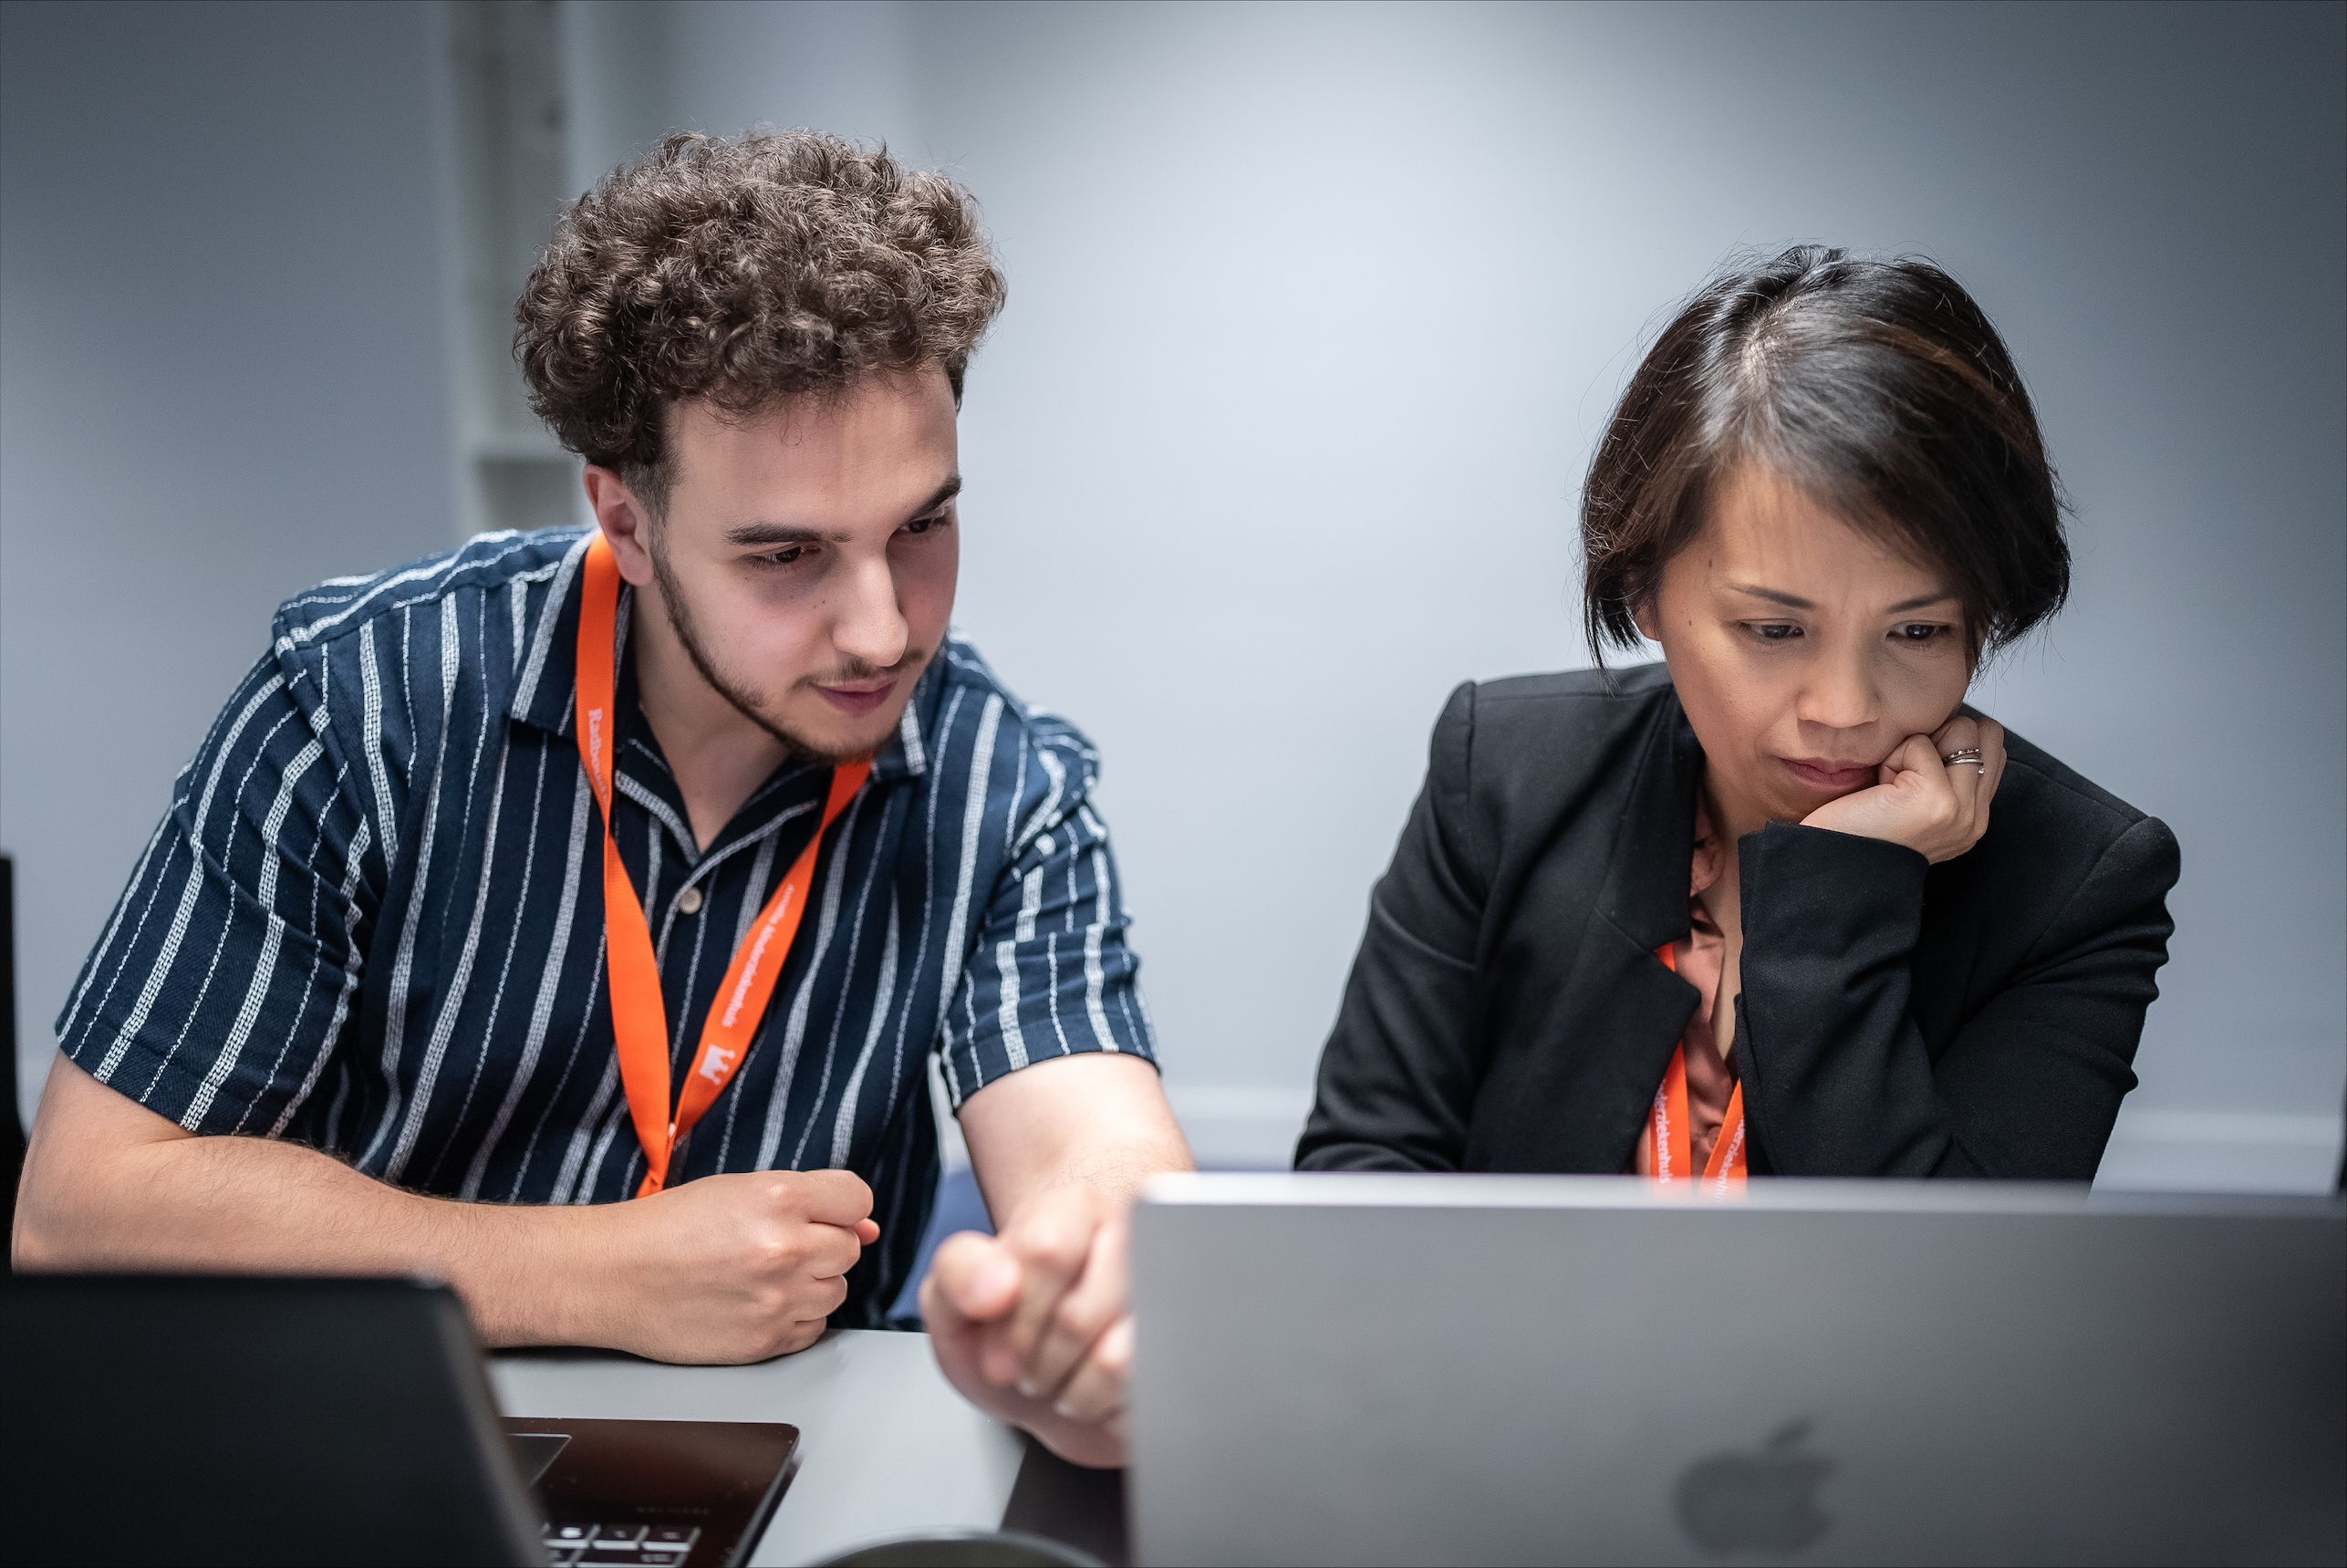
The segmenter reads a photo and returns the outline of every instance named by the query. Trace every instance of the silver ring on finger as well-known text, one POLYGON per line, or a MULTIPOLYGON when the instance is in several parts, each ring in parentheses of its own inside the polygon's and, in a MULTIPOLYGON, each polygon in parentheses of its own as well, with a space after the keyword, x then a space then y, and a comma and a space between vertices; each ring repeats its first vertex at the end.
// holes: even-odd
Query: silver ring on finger
POLYGON ((1981 768, 1985 773, 1985 763, 1981 748, 1963 748, 1943 755, 1942 760, 1946 765, 1952 766, 1968 763, 1981 768))

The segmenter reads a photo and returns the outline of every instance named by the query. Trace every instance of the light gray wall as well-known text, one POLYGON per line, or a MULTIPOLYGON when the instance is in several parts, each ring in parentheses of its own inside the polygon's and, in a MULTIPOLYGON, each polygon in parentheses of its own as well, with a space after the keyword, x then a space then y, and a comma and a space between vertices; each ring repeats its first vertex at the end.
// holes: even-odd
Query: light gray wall
MULTIPOLYGON (((2342 1088, 2347 881, 2347 598, 2341 6, 787 5, 566 3, 578 179, 670 125, 823 124, 952 168, 984 201, 1012 281, 1012 306, 971 380, 964 624, 1016 689, 1095 734, 1177 1101, 1210 1153, 1261 1158, 1290 1133, 1376 876, 1418 782, 1427 725, 1457 680, 1581 663, 1571 513, 1592 440, 1644 337, 1723 254, 1802 238, 1936 255, 1975 289, 2014 341, 2077 504, 2078 596, 2064 619, 1983 684, 1989 709, 2178 830, 2186 854, 2177 941, 2113 1162, 2133 1179, 2308 1184, 2326 1170, 2342 1088)), ((438 347, 422 6, 57 11, 0 6, 7 49, 0 501, 0 836, 26 859, 26 1020, 40 1033, 217 698, 261 642, 269 603, 308 579, 413 555, 448 536, 445 376, 438 347)))
POLYGON ((1169 1075, 1195 1132, 1222 1153, 1259 1154, 1292 1127, 1376 876, 1418 780, 1428 725, 1457 680, 1583 663, 1573 597, 1573 506, 1593 439, 1647 333, 1725 253, 1808 239, 1937 256, 1976 291, 2015 344, 2076 504, 2077 596, 2063 619, 1982 684, 1989 711, 2176 829, 2186 849, 2177 938, 2114 1163, 2139 1178, 2304 1183, 2327 1177, 2342 1084, 2344 629, 2342 626, 2342 11, 2339 6, 699 5, 670 8, 669 121, 728 132, 757 119, 876 136, 961 174, 984 202, 1011 279, 1011 306, 970 383, 963 623, 1018 691, 1075 717, 1098 739, 1169 1075), (2245 1146, 2225 1169, 2198 1163, 2208 1143, 2245 1146))
POLYGON ((48 1066, 51 1020, 170 795, 171 783, 240 674, 266 647, 274 605, 323 576, 391 564, 443 545, 451 536, 452 476, 425 5, 0 5, 0 846, 17 856, 23 1078, 29 1095, 48 1066))

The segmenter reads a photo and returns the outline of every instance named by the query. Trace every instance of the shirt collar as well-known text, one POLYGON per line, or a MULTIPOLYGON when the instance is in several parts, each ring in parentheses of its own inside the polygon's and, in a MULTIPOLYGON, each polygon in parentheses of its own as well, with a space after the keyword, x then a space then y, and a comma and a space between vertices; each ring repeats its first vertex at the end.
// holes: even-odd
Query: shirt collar
POLYGON ((576 647, 582 597, 581 569, 591 533, 584 533, 563 557, 520 668, 509 710, 510 717, 552 733, 569 735, 574 722, 576 675, 576 647))
POLYGON ((874 753, 872 777, 880 782, 923 775, 927 771, 927 750, 924 737, 932 733, 945 680, 946 649, 940 646, 924 670, 889 741, 874 753))
MULTIPOLYGON (((537 637, 534 639, 508 711, 513 719, 566 737, 572 732, 576 705, 576 641, 582 596, 581 564, 588 536, 583 535, 578 544, 566 556, 537 637)), ((930 732, 941 699, 948 652, 940 647, 923 673, 896 730, 874 756, 873 778, 881 782, 923 775, 927 768, 925 736, 930 732)), ((632 589, 623 590, 622 625, 632 602, 632 589)))

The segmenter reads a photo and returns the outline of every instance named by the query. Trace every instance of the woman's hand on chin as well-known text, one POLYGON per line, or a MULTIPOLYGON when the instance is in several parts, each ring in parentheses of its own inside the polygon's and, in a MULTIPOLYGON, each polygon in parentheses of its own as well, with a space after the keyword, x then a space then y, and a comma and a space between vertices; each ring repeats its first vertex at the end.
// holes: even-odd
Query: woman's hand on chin
POLYGON ((1968 852, 1986 832, 1991 803, 2005 765, 2004 732, 1998 722, 1958 715, 1932 735, 1910 735, 1880 766, 1878 784, 1831 801, 1802 818, 1802 825, 1902 844, 1937 864, 1968 852))

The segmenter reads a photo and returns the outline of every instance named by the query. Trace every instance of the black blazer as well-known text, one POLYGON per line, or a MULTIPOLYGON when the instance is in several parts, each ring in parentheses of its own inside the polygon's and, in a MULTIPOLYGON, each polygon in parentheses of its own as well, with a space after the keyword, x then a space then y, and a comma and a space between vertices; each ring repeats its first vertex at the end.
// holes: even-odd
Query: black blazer
MULTIPOLYGON (((1317 1101, 1296 1152, 1299 1168, 1620 1173, 1628 1168, 1654 1096, 1698 996, 1655 955, 1689 932, 1688 877, 1701 753, 1665 667, 1569 673, 1460 686, 1435 728, 1428 778, 1383 880, 1319 1072, 1317 1101)), ((2008 763, 1983 839, 1968 854, 1937 866, 1900 845, 1780 824, 1740 840, 1743 985, 1735 1033, 1753 1173, 2092 1179, 2114 1120, 2173 925, 2164 901, 2179 871, 2171 832, 2010 734, 2008 763)))

